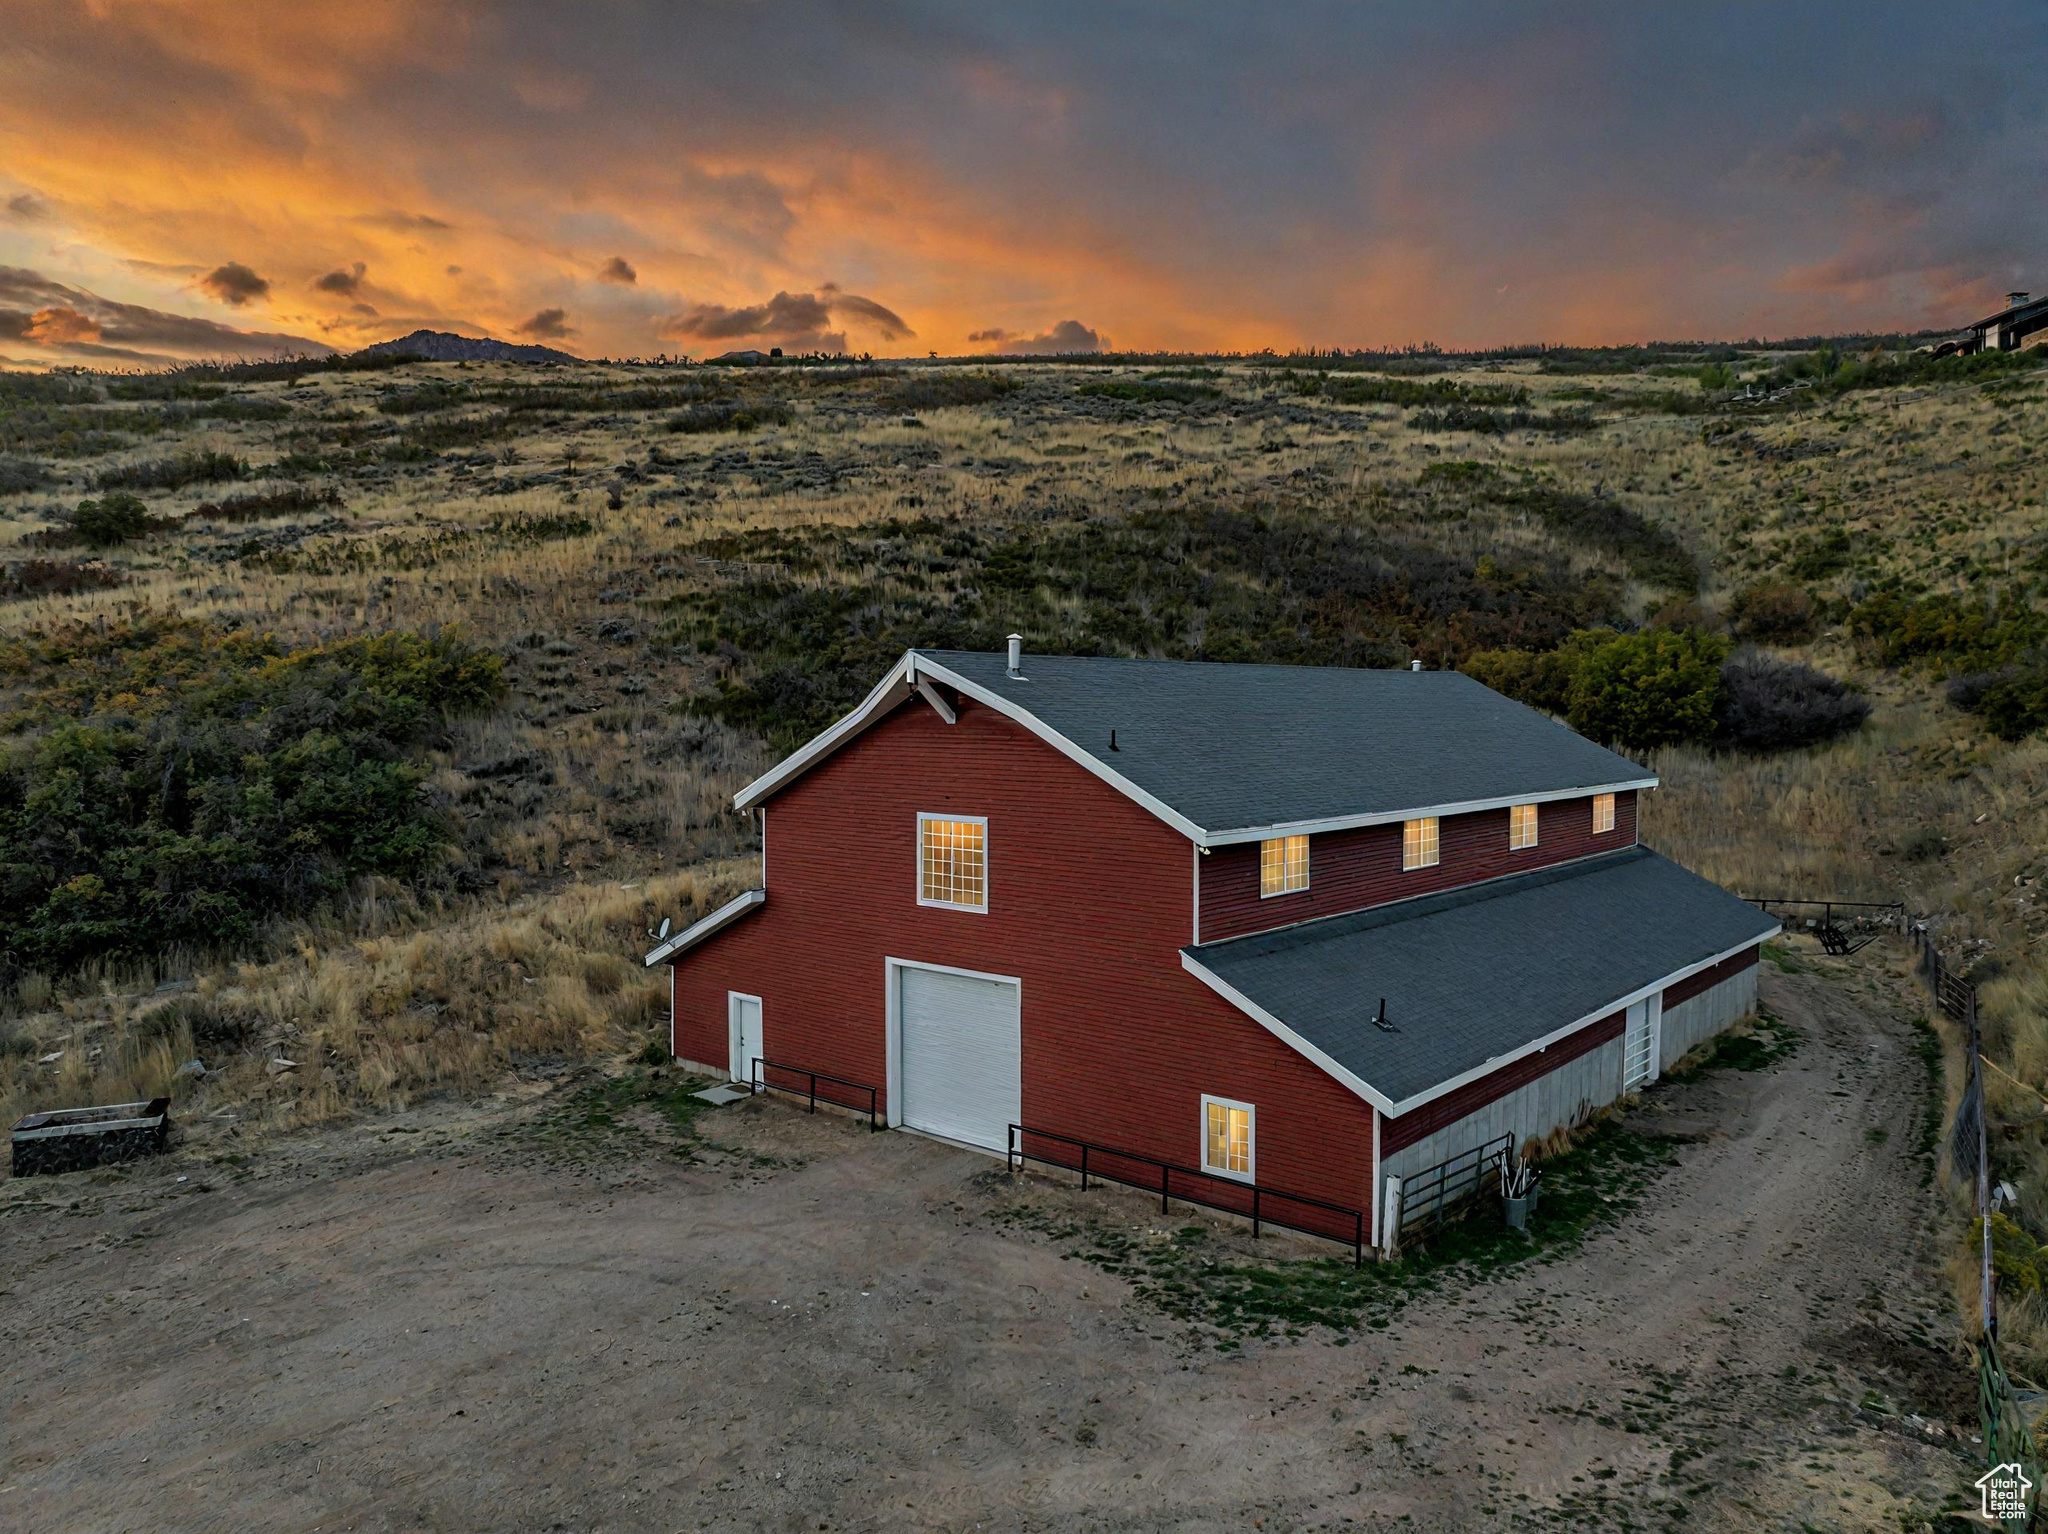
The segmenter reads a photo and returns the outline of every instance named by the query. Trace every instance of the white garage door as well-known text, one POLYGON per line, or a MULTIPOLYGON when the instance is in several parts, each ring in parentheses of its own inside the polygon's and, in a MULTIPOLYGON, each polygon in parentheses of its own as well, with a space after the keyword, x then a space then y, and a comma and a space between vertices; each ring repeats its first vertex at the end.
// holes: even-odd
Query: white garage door
POLYGON ((904 966, 899 971, 901 1121, 906 1126, 994 1150, 1007 1148, 1008 1125, 1019 1120, 1021 1105, 1020 996, 1014 982, 904 966))

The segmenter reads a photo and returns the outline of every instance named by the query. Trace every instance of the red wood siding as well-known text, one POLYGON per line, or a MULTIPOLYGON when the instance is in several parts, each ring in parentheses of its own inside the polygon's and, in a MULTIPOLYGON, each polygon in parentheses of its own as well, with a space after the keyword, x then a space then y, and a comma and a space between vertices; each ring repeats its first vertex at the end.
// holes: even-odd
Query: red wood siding
POLYGON ((1248 843, 1213 849, 1200 863, 1201 941, 1208 942, 1439 891, 1632 845, 1636 839, 1636 792, 1617 792, 1614 830, 1596 835, 1592 830, 1592 798, 1550 801, 1540 805, 1537 847, 1513 852, 1508 845, 1508 812, 1505 808, 1440 819, 1438 865, 1406 872, 1402 867, 1403 827, 1398 823, 1311 836, 1309 889, 1264 899, 1259 892, 1259 844, 1248 843))
POLYGON ((1759 948, 1753 947, 1742 951, 1721 962, 1666 988, 1663 997, 1663 1006, 1668 1009, 1701 994, 1723 981, 1756 964, 1759 958, 1759 948))
POLYGON ((885 1088, 885 958, 894 957, 1021 978, 1023 1116, 1026 1123, 1199 1168, 1202 1093, 1254 1103, 1259 1183, 1371 1211, 1373 1109, 1186 973, 1177 952, 1192 936, 1192 851, 1187 839, 999 714, 963 699, 954 727, 920 704, 904 707, 772 798, 773 852, 766 905, 679 957, 674 982, 674 1048, 680 1057, 717 1066, 727 1061, 727 991, 761 995, 766 1055, 885 1088), (987 816, 990 910, 983 915, 916 904, 915 821, 919 811, 987 816))
POLYGON ((1626 1017, 1624 1010, 1590 1024, 1557 1043, 1500 1068, 1399 1117, 1386 1120, 1382 1126, 1381 1154, 1390 1155, 1465 1117, 1501 1097, 1582 1056, 1624 1032, 1626 1017))

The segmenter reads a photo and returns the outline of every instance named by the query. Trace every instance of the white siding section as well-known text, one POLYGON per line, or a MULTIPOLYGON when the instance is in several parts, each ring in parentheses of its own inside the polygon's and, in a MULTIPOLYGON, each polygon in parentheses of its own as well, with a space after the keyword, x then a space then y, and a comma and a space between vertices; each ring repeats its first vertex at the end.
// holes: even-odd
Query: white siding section
POLYGON ((1756 1009, 1758 968, 1753 964, 1687 1001, 1665 1008, 1662 1024, 1661 1067, 1666 1070, 1695 1047, 1756 1009))
POLYGON ((1514 1135, 1517 1144, 1578 1122, 1620 1095, 1623 1041, 1617 1037, 1387 1157, 1381 1172, 1382 1187, 1388 1174, 1405 1178, 1507 1133, 1514 1135))

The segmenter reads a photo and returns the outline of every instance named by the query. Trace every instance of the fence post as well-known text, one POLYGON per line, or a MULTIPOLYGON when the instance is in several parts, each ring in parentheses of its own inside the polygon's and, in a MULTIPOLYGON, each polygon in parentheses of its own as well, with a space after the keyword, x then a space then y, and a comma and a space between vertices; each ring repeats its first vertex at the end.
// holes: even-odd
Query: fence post
POLYGON ((1402 1178, 1397 1175, 1389 1175, 1386 1179, 1384 1192, 1381 1249, 1390 1258, 1397 1255, 1400 1241, 1403 1192, 1402 1178))
POLYGON ((1988 1160, 1988 1107, 1983 1084, 1976 992, 1973 985, 1966 994, 1966 1006, 1969 1048, 1978 1102, 1977 1127, 1977 1200, 1980 1219, 1981 1269, 1981 1298, 1983 1321, 1987 1335, 1995 1342, 1997 1334, 1996 1300, 1993 1279, 1993 1238, 1989 1220, 1991 1211, 1988 1160))

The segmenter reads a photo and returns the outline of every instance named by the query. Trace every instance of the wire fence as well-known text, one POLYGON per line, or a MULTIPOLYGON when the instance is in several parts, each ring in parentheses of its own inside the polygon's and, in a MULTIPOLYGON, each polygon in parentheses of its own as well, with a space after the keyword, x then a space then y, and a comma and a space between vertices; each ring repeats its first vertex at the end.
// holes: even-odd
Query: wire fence
POLYGON ((1996 1271, 1986 1105, 1976 986, 1950 966, 1928 933, 1916 928, 1920 970, 1939 1009, 1965 1030, 1968 1078, 1948 1135, 1951 1164, 1974 1188, 1980 1260, 1980 1299, 1982 1326, 1977 1347, 1980 1416, 1986 1469, 2019 1465, 2027 1487, 2024 1511, 2004 1524, 2011 1529, 2028 1527, 2041 1495, 2042 1465, 2030 1424, 1999 1351, 1996 1271))

